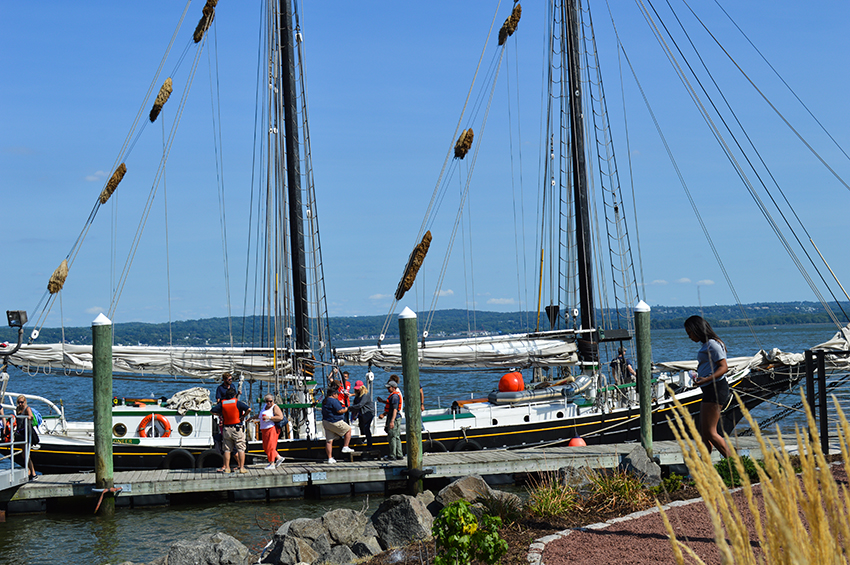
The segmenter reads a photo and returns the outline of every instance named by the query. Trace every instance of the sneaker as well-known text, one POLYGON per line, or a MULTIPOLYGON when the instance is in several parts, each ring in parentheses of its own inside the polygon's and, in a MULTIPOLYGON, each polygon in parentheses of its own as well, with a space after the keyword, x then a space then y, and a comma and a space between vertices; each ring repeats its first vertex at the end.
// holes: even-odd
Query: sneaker
POLYGON ((274 465, 276 467, 281 465, 285 460, 285 458, 283 457, 278 457, 275 462, 274 465))
POLYGON ((333 458, 329 458, 327 461, 328 464, 334 464, 338 462, 333 458))
POLYGON ((343 454, 344 453, 353 453, 354 451, 353 449, 348 446, 343 446, 341 450, 343 454))
POLYGON ((271 470, 275 469, 276 465, 275 463, 270 463, 269 465, 264 468, 267 470, 271 470))

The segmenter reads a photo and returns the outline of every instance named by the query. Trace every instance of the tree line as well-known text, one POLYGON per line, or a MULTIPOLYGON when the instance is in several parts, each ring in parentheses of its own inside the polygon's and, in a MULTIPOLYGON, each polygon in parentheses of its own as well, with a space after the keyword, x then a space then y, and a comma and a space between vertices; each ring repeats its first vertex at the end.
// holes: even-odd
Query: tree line
MULTIPOLYGON (((114 327, 114 340, 117 345, 138 345, 230 346, 232 341, 233 346, 268 346, 263 337, 269 335, 268 320, 260 315, 241 318, 212 318, 161 323, 144 323, 138 322, 116 323, 114 327)), ((651 329, 681 328, 685 318, 695 314, 701 314, 716 327, 730 327, 747 325, 783 325, 825 323, 832 321, 820 303, 811 302, 759 303, 738 306, 720 305, 700 307, 682 307, 654 306, 651 313, 651 329)), ((437 338, 549 330, 550 326, 545 313, 472 311, 454 309, 435 311, 428 337, 437 338)), ((347 342, 376 342, 384 322, 385 316, 358 316, 354 317, 331 317, 329 321, 331 343, 343 345, 347 342)), ((91 327, 69 327, 65 328, 42 328, 38 343, 56 343, 91 344, 91 327)), ((0 328, 0 341, 17 342, 17 332, 10 327, 0 328)), ((397 323, 391 323, 385 341, 398 340, 397 323)), ((842 303, 840 309, 834 302, 830 307, 841 316, 850 310, 850 305, 842 303)), ((603 317, 600 311, 598 319, 612 319, 610 311, 603 317)), ((29 338, 29 329, 25 328, 24 339, 29 338)), ((620 312, 621 317, 629 312, 620 312)))

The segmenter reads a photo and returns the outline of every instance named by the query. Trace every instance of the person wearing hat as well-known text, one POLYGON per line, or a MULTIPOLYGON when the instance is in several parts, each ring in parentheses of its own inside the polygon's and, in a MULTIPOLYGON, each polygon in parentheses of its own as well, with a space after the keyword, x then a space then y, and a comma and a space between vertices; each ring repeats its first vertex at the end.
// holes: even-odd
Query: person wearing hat
POLYGON ((389 459, 394 460, 399 460, 403 458, 400 436, 399 416, 403 405, 402 397, 398 389, 398 377, 394 380, 392 375, 386 385, 388 392, 388 397, 385 402, 384 412, 378 417, 382 419, 386 417, 385 431, 387 432, 389 443, 389 459))
POLYGON ((355 393, 351 403, 352 418, 357 418, 361 436, 366 438, 367 449, 372 449, 372 441, 371 426, 374 416, 374 411, 372 397, 371 393, 366 385, 361 380, 357 380, 354 386, 355 393))
POLYGON ((610 364, 612 374, 615 384, 619 385, 631 382, 635 382, 636 378, 636 372, 629 359, 625 357, 626 349, 622 346, 618 348, 618 355, 610 364))
POLYGON ((333 441, 338 438, 343 438, 342 454, 354 452, 349 446, 351 434, 351 428, 343 419, 343 415, 349 410, 339 400, 336 395, 338 389, 332 384, 328 389, 322 404, 322 423, 326 439, 325 447, 328 463, 331 464, 337 463, 332 454, 333 448, 333 441))

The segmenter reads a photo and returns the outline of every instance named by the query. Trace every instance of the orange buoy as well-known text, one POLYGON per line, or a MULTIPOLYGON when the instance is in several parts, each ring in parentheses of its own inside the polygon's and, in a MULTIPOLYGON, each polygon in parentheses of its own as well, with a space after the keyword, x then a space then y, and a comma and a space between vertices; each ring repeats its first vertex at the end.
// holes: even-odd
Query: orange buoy
POLYGON ((515 371, 504 375, 499 381, 498 390, 501 392, 516 392, 523 391, 525 387, 521 372, 515 371))
POLYGON ((586 446, 586 442, 580 437, 574 437, 569 441, 568 446, 586 446))

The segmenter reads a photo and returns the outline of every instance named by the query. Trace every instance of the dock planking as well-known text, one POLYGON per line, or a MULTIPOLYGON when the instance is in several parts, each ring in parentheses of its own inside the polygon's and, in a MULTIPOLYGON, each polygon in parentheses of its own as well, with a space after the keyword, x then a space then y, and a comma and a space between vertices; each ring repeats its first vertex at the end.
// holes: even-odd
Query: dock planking
MULTIPOLYGON (((343 485, 350 485, 351 492, 358 492, 356 485, 384 484, 406 480, 406 461, 344 461, 341 457, 338 463, 288 461, 275 469, 267 470, 264 463, 250 466, 247 474, 218 472, 212 469, 128 471, 114 473, 114 484, 123 488, 119 498, 136 498, 156 496, 226 493, 238 500, 245 499, 237 494, 241 491, 264 491, 266 496, 253 498, 283 498, 304 496, 308 487, 312 496, 321 496, 323 485, 330 492, 338 493, 343 485), (290 493, 286 497, 273 494, 282 492, 290 493)), ((429 471, 427 478, 455 478, 474 474, 485 476, 534 474, 552 472, 564 467, 615 468, 635 444, 606 445, 488 450, 445 453, 426 453, 423 459, 423 467, 429 471)), ((4 492, 1 502, 8 503, 12 513, 16 502, 33 501, 53 501, 62 499, 93 498, 95 475, 91 472, 40 476, 38 480, 4 492)), ((653 454, 658 457, 662 465, 683 464, 683 457, 678 444, 673 441, 653 443, 653 454)), ((754 438, 740 437, 732 440, 738 452, 756 458, 761 456, 758 443, 754 438)))

